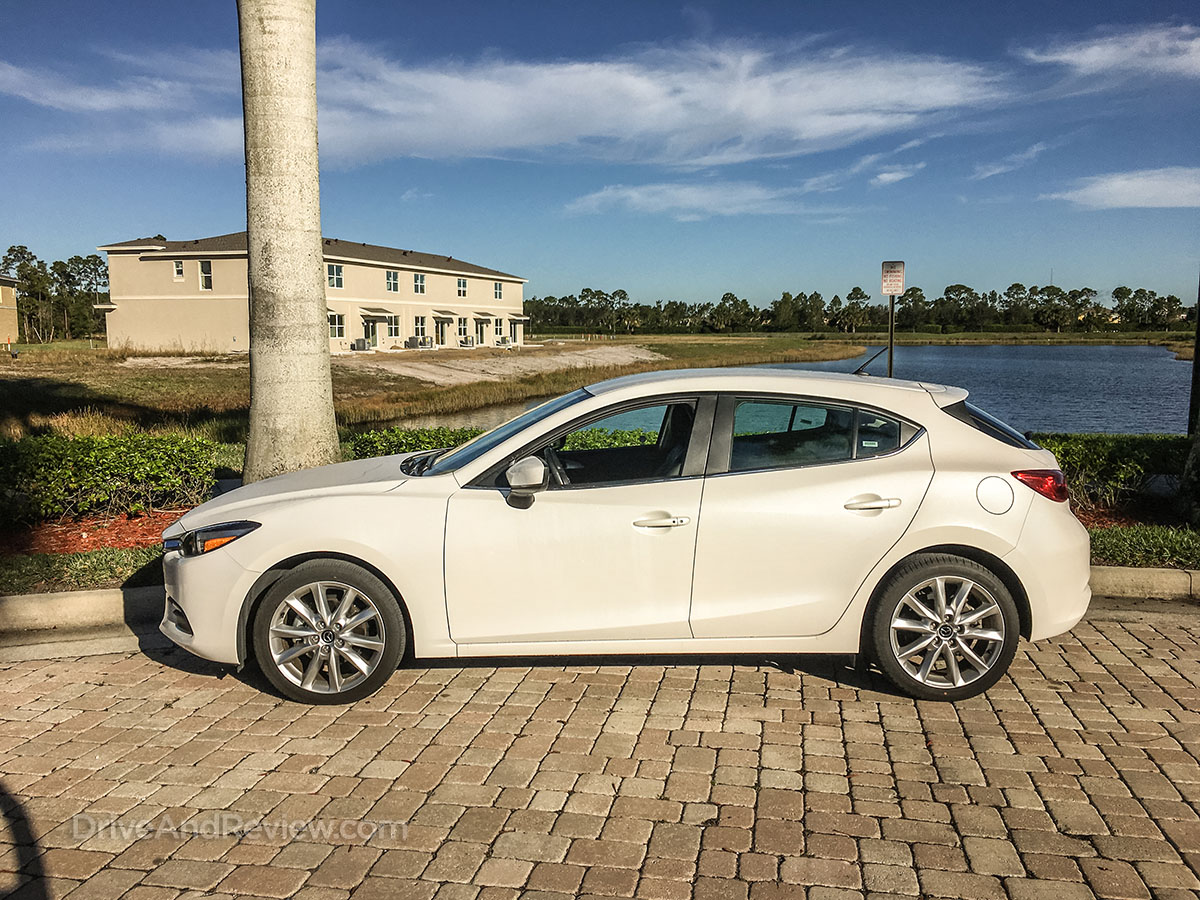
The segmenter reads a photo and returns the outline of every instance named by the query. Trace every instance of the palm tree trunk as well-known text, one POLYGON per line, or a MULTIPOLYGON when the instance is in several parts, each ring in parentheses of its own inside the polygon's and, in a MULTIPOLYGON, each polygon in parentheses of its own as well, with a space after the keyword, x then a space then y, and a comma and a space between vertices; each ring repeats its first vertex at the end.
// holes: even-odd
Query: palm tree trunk
POLYGON ((244 471, 245 483, 295 470, 335 462, 339 454, 332 393, 320 223, 315 50, 315 0, 238 0, 246 158, 251 395, 250 424, 244 471))

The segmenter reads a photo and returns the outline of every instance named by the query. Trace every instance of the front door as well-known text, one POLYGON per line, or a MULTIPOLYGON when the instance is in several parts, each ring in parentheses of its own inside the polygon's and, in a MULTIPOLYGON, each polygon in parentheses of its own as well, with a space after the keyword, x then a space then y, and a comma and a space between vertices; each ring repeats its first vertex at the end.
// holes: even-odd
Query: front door
POLYGON ((916 428, 884 414, 833 404, 726 398, 714 429, 714 445, 732 428, 727 472, 706 477, 690 621, 695 637, 804 636, 822 634, 836 623, 871 570, 904 533, 919 507, 933 474, 928 438, 916 428))
POLYGON ((484 320, 476 320, 475 326, 476 332, 476 342, 477 346, 482 346, 486 344, 486 334, 487 322, 484 320))
POLYGON ((378 347, 378 322, 373 319, 368 319, 364 321, 364 336, 369 346, 373 348, 378 347))
POLYGON ((446 343, 446 338, 447 320, 439 319, 435 321, 435 343, 439 346, 444 346, 446 343))
MULTIPOLYGON (((496 477, 452 494, 448 505, 445 556, 446 597, 451 637, 461 644, 687 638, 695 537, 699 518, 704 448, 691 445, 697 400, 661 402, 595 418, 528 450, 557 474, 526 510, 507 505, 505 488, 496 486, 496 477)), ((707 432, 693 437, 707 445, 707 432)))

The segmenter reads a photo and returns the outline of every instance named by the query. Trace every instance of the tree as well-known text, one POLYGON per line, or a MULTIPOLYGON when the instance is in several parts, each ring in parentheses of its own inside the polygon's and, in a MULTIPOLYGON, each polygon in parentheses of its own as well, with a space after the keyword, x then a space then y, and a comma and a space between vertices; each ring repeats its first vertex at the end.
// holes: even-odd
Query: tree
POLYGON ((907 328, 913 330, 928 322, 928 303, 921 288, 913 285, 897 298, 896 321, 897 328, 907 328))
POLYGON ((316 91, 315 0, 237 0, 241 62, 246 158, 251 400, 244 478, 247 483, 298 469, 334 462, 340 457, 333 403, 320 221, 316 91))

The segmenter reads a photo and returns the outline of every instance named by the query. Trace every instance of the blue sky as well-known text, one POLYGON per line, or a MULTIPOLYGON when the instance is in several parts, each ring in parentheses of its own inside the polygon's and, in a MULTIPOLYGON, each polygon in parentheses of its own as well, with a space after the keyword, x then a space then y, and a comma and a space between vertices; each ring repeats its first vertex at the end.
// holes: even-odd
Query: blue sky
MULTIPOLYGON (((786 290, 845 294, 856 283, 877 295, 881 259, 906 259, 909 281, 935 294, 952 282, 1000 290, 1013 281, 1109 289, 1124 282, 1195 300, 1200 251, 1200 16, 1193 2, 1088 3, 520 2, 408 4, 319 1, 317 29, 324 232, 330 236, 443 253, 529 277, 528 296, 623 288, 636 300, 716 300, 728 290, 764 305, 786 290)), ((123 2, 104 7, 78 2, 9 5, 0 52, 0 249, 21 242, 44 258, 62 258, 113 241, 159 233, 178 240, 242 229, 245 223, 236 20, 233 2, 123 2)))

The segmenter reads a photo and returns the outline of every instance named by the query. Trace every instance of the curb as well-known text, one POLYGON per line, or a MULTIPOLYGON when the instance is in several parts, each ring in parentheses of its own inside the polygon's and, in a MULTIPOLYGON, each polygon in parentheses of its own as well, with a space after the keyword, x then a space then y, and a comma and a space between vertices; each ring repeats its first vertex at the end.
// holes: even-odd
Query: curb
MULTIPOLYGON (((163 585, 137 588, 0 596, 0 649, 26 647, 30 645, 95 640, 100 632, 125 636, 154 633, 161 618, 165 595, 163 585)), ((1180 601, 1200 601, 1200 570, 1092 566, 1090 580, 1093 596, 1118 599, 1156 599, 1180 601)))

